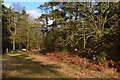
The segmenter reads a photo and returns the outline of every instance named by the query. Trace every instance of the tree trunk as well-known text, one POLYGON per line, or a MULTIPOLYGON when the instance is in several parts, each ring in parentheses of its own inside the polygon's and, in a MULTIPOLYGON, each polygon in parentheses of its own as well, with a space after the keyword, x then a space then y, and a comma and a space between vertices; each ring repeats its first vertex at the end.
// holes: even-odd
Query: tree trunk
POLYGON ((13 37, 13 51, 15 51, 16 46, 15 46, 16 34, 16 24, 14 24, 15 30, 13 37))

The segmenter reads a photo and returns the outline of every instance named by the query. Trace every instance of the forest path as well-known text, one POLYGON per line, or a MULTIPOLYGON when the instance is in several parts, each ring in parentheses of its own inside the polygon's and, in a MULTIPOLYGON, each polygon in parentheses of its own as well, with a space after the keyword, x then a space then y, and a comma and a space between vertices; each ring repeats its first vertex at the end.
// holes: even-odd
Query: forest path
POLYGON ((36 80, 38 78, 60 78, 67 77, 65 76, 61 73, 55 70, 55 68, 60 68, 60 67, 54 64, 45 64, 39 60, 42 58, 42 57, 39 56, 38 58, 40 59, 38 60, 37 61, 34 57, 36 56, 32 56, 32 57, 27 55, 19 54, 6 54, 8 55, 3 55, 3 60, 2 58, 3 64, 3 78, 28 78, 26 79, 31 78, 36 80))
MULTIPOLYGON (((54 60, 54 61, 49 58, 42 55, 29 53, 25 54, 18 53, 20 54, 9 54, 3 55, 3 77, 6 78, 26 78, 28 79, 26 80, 30 80, 27 78, 31 78, 33 79, 31 80, 37 79, 39 80, 39 78, 56 78, 62 80, 64 79, 62 78, 67 78, 71 80, 70 78, 118 78, 118 74, 116 73, 106 73, 98 71, 87 69, 83 67, 85 66, 81 67, 68 63, 57 61, 54 60)), ((71 79, 73 80, 75 79, 71 79)))

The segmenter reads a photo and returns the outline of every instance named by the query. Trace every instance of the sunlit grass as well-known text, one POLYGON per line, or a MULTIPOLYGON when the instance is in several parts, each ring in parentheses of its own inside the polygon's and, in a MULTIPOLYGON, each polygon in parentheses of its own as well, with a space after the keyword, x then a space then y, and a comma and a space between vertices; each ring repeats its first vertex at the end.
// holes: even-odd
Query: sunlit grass
POLYGON ((25 55, 15 54, 8 54, 5 56, 2 57, 7 59, 5 61, 3 60, 4 63, 7 63, 3 65, 3 77, 7 77, 18 78, 16 77, 25 78, 60 78, 64 76, 65 78, 65 76, 57 71, 56 71, 51 68, 43 66, 43 65, 42 63, 38 61, 36 62, 37 61, 32 61, 33 58, 30 57, 25 55))

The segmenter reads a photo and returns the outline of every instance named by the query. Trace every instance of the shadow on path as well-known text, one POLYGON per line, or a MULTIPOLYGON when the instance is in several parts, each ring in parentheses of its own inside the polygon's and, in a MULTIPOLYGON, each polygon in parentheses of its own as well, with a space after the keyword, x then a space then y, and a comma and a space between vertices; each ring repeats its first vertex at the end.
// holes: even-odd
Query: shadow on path
POLYGON ((41 62, 40 61, 38 62, 32 60, 35 58, 31 59, 25 59, 30 56, 24 55, 18 55, 12 56, 4 55, 3 58, 3 78, 62 78, 63 76, 63 74, 58 72, 58 71, 55 70, 55 68, 61 68, 61 67, 54 64, 49 64, 45 65, 41 62))

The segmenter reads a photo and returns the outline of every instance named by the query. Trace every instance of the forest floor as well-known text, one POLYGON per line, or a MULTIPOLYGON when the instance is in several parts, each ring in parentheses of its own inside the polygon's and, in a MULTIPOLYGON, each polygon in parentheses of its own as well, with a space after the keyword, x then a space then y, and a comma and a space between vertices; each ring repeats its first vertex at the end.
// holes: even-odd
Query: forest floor
MULTIPOLYGON (((29 53, 26 54, 22 53, 16 53, 14 54, 9 54, 3 55, 3 60, 2 58, 3 64, 3 78, 27 78, 27 79, 28 80, 28 78, 30 78, 37 80, 38 78, 68 78, 68 79, 71 78, 119 78, 120 74, 115 72, 109 73, 111 72, 101 72, 96 70, 92 70, 82 67, 76 65, 61 61, 55 60, 52 59, 44 55, 33 54, 29 53)), ((64 79, 60 79, 62 80, 64 79)))

